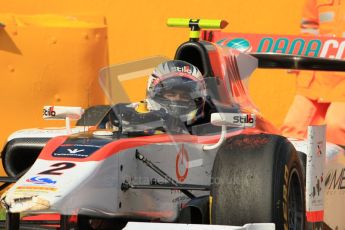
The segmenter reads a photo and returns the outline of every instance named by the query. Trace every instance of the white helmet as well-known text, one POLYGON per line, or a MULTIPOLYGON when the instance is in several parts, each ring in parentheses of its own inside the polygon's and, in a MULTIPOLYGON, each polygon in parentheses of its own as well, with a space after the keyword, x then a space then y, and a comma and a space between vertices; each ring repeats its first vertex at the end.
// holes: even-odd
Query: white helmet
POLYGON ((184 61, 176 60, 168 61, 161 64, 157 67, 149 77, 147 89, 147 99, 152 109, 158 110, 162 108, 166 110, 166 112, 175 117, 179 117, 183 121, 187 122, 187 124, 190 124, 203 115, 203 111, 206 99, 206 89, 203 77, 198 68, 184 61), (183 92, 184 96, 183 100, 171 100, 165 96, 167 92, 183 92))

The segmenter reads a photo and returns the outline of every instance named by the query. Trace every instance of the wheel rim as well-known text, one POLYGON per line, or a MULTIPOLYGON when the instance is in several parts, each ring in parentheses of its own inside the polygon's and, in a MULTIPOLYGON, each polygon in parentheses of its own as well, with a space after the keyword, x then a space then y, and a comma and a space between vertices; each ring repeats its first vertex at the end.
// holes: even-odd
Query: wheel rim
POLYGON ((289 183, 288 198, 288 225, 290 230, 295 230, 304 229, 304 203, 302 185, 296 169, 292 170, 290 179, 289 183))

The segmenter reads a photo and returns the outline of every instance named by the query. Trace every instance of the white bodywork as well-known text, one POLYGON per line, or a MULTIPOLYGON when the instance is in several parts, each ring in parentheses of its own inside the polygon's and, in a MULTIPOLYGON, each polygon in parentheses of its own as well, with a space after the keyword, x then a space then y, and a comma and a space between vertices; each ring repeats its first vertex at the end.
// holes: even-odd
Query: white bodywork
POLYGON ((67 205, 67 201, 64 199, 65 203, 60 200, 70 194, 75 190, 79 188, 81 184, 86 183, 99 164, 96 162, 74 162, 75 166, 69 169, 68 170, 68 174, 54 175, 40 175, 41 172, 47 170, 41 170, 51 168, 50 166, 62 161, 50 161, 38 159, 33 166, 10 190, 6 197, 7 204, 11 204, 10 212, 17 212, 41 210, 47 210, 64 213, 71 213, 70 209, 72 208, 76 209, 76 205, 67 205), (22 202, 14 201, 18 198, 24 198, 22 202))
POLYGON ((7 138, 7 142, 11 141, 11 140, 19 138, 50 138, 54 137, 82 132, 89 130, 87 126, 76 126, 78 127, 74 127, 69 130, 64 127, 57 127, 37 128, 19 130, 13 133, 7 138))
MULTIPOLYGON (((337 145, 330 143, 326 143, 326 158, 325 167, 323 171, 323 183, 321 183, 321 190, 324 194, 324 222, 328 225, 333 229, 345 229, 345 220, 343 215, 344 211, 345 203, 345 150, 337 145)), ((308 153, 308 142, 303 140, 289 139, 295 147, 297 151, 304 153, 308 153)))
POLYGON ((76 120, 80 118, 84 112, 84 108, 83 110, 81 107, 61 106, 53 106, 49 105, 43 107, 43 119, 50 120, 64 120, 67 118, 76 120))
POLYGON ((7 142, 17 138, 50 138, 63 135, 67 135, 87 131, 89 127, 85 126, 73 127, 72 129, 70 126, 70 120, 80 119, 85 110, 80 107, 62 106, 53 106, 49 105, 43 107, 43 119, 48 120, 65 120, 66 124, 64 127, 58 127, 36 128, 19 130, 13 133, 7 138, 7 142))

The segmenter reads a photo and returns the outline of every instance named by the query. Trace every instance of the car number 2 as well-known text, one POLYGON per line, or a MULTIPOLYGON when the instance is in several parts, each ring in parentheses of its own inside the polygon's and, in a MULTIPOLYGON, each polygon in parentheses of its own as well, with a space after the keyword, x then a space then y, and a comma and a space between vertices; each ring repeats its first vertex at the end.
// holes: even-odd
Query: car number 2
POLYGON ((38 174, 55 175, 59 175, 63 174, 62 170, 63 171, 67 169, 71 168, 75 166, 75 164, 70 162, 63 162, 59 163, 56 163, 51 165, 50 167, 53 168, 39 173, 38 174))

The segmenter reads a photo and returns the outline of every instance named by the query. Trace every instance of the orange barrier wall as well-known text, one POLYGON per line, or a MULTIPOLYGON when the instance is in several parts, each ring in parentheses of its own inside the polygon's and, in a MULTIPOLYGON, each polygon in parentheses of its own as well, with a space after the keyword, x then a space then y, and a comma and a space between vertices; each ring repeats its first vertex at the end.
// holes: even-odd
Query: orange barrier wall
MULTIPOLYGON (((41 120, 41 109, 44 104, 67 105, 87 105, 84 93, 89 82, 96 78, 98 68, 106 64, 126 61, 161 54, 173 58, 176 47, 188 37, 188 29, 169 28, 165 25, 167 17, 202 18, 216 18, 228 20, 229 24, 225 32, 295 34, 299 32, 298 28, 303 0, 281 1, 268 0, 256 1, 202 1, 192 0, 188 1, 176 0, 170 1, 154 0, 116 1, 100 0, 96 1, 86 0, 53 0, 49 1, 43 0, 9 0, 1 2, 0 21, 9 25, 0 31, 0 68, 1 84, 0 97, 1 119, 0 143, 4 142, 9 133, 18 129, 32 127, 53 125, 41 120), (12 15, 42 15, 40 19, 20 16, 14 21, 12 15), (54 25, 54 20, 60 20, 60 23, 54 25), (57 17, 48 19, 43 17, 57 17)), ((295 76, 286 74, 285 70, 257 70, 250 83, 251 95, 261 110, 275 125, 280 125, 294 94, 295 76)))
POLYGON ((108 64, 107 55, 106 27, 101 16, 102 20, 90 19, 81 19, 63 16, 45 15, 26 16, 11 14, 0 14, 0 21, 7 26, 0 30, 0 72, 1 80, 0 93, 1 123, 0 139, 2 145, 10 133, 19 129, 34 127, 64 125, 64 121, 54 122, 42 120, 42 110, 44 105, 88 106, 90 104, 97 104, 104 103, 104 99, 101 95, 96 80, 98 69, 108 64))

